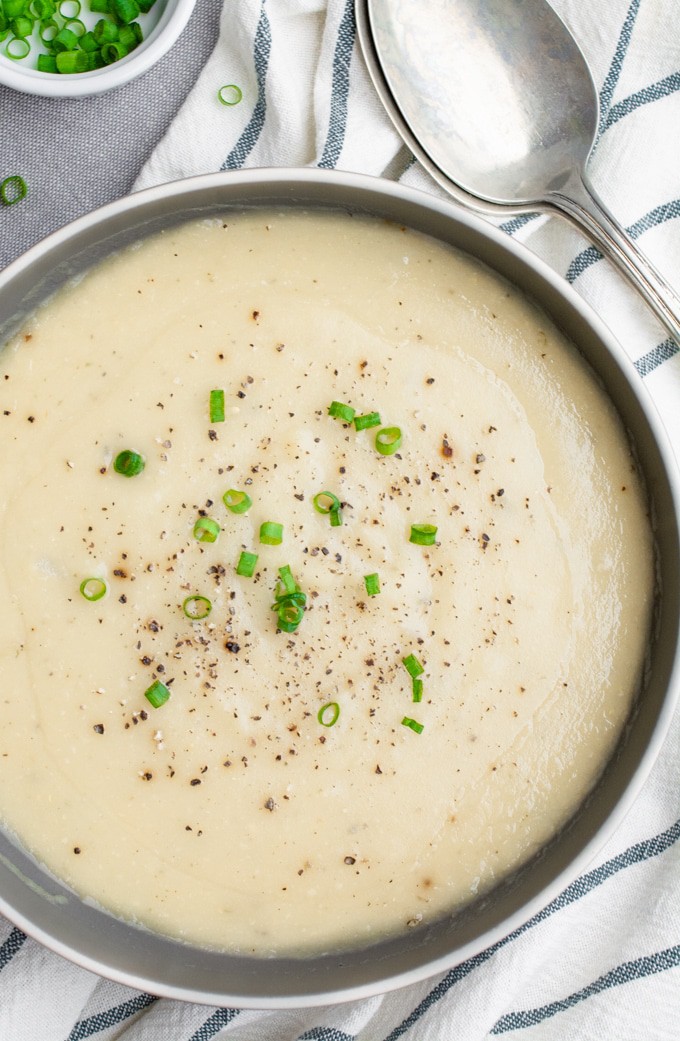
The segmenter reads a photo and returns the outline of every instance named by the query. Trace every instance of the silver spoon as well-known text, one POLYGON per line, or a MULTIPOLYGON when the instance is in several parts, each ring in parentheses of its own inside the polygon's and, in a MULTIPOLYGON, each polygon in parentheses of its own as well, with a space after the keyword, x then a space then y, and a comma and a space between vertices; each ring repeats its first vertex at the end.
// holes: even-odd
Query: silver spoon
POLYGON ((463 205, 481 212, 513 214, 548 210, 571 218, 604 255, 611 259, 641 294, 674 339, 680 345, 680 299, 611 214, 588 182, 585 168, 596 137, 599 114, 598 97, 589 68, 572 34, 545 0, 355 0, 359 38, 373 81, 386 109, 405 142, 433 177, 463 205))

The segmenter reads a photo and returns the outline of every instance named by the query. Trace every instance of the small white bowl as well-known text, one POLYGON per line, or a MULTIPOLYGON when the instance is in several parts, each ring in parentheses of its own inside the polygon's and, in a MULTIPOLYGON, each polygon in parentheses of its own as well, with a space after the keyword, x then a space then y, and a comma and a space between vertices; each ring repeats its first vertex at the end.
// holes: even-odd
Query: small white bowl
MULTIPOLYGON (((26 58, 16 60, 6 56, 7 39, 0 44, 0 83, 22 92, 50 97, 81 97, 102 93, 119 87, 145 72, 166 54, 173 45, 186 25, 197 0, 156 0, 148 14, 141 14, 138 19, 144 34, 143 41, 129 54, 105 67, 87 72, 68 74, 41 72, 35 68, 36 44, 26 58)), ((86 0, 81 0, 82 8, 78 16, 89 30, 103 15, 89 12, 86 0)))

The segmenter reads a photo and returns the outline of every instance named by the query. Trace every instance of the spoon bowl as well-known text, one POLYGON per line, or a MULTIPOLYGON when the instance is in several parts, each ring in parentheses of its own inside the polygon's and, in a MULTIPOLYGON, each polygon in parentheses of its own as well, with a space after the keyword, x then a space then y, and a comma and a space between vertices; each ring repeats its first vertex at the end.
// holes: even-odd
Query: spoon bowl
POLYGON ((598 95, 588 65, 571 33, 546 0, 355 0, 359 35, 371 76, 386 109, 402 138, 439 184, 462 204, 482 212, 511 214, 539 210, 560 213, 574 221, 603 253, 611 259, 639 292, 675 340, 680 343, 680 299, 603 204, 587 179, 586 166, 596 138, 599 119, 598 95))

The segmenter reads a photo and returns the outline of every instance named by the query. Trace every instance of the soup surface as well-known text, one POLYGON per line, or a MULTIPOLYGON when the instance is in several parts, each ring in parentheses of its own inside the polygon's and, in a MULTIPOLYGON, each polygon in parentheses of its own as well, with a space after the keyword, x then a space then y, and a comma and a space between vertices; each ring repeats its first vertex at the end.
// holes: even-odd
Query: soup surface
POLYGON ((628 716, 642 669, 653 593, 653 551, 644 495, 618 417, 580 357, 524 297, 473 260, 412 231, 377 220, 291 211, 235 215, 181 226, 116 256, 53 299, 0 354, 0 596, 5 607, 0 640, 0 816, 25 847, 74 889, 125 918, 191 942, 245 952, 300 952, 363 943, 424 922, 468 901, 526 860, 563 824, 595 781, 628 716), (280 567, 303 596, 280 601, 300 623, 291 633, 279 628, 280 567), (366 428, 328 413, 332 401, 381 420, 366 428), (143 472, 124 477, 112 465, 123 449, 143 456, 143 472), (389 455, 376 450, 376 432, 386 427, 401 430, 401 444, 389 455), (253 505, 238 514, 222 502, 226 491, 246 492, 253 505), (433 544, 411 541, 412 525, 436 528, 433 544), (261 541, 261 524, 282 524, 281 543, 261 541), (341 507, 319 513, 313 499, 332 491, 341 507), (258 555, 252 576, 236 573, 242 552, 258 555), (211 391, 224 391, 224 417, 210 414, 211 391), (167 701, 155 708, 145 693, 153 686, 167 701))

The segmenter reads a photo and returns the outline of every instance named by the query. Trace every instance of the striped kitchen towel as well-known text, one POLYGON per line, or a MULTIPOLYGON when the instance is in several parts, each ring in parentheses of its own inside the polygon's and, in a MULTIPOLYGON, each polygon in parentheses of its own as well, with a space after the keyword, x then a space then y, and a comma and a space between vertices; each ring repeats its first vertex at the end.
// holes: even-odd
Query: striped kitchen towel
MULTIPOLYGON (((387 995, 333 1007, 270 1012, 205 1007, 161 999, 98 978, 52 955, 4 920, 0 922, 0 1041, 212 1041, 483 1041, 500 1036, 512 1041, 667 1041, 680 1035, 680 719, 675 718, 662 753, 633 808, 593 865, 546 908, 500 942, 438 977, 387 995)), ((193 174, 251 166, 322 166, 385 176, 426 191, 442 194, 400 143, 373 90, 355 39, 353 0, 225 0, 219 43, 170 129, 139 174, 137 188, 193 174), (230 82, 242 88, 243 101, 228 107, 217 102, 217 88, 230 82)), ((680 110, 680 10, 675 0, 555 0, 554 4, 582 44, 600 91, 601 113, 598 144, 590 165, 591 178, 602 197, 672 284, 680 291, 680 167, 677 144, 680 110)), ((496 223, 542 257, 584 296, 617 334, 656 403, 676 449, 680 453, 680 353, 630 289, 575 229, 559 218, 533 215, 496 223)))

